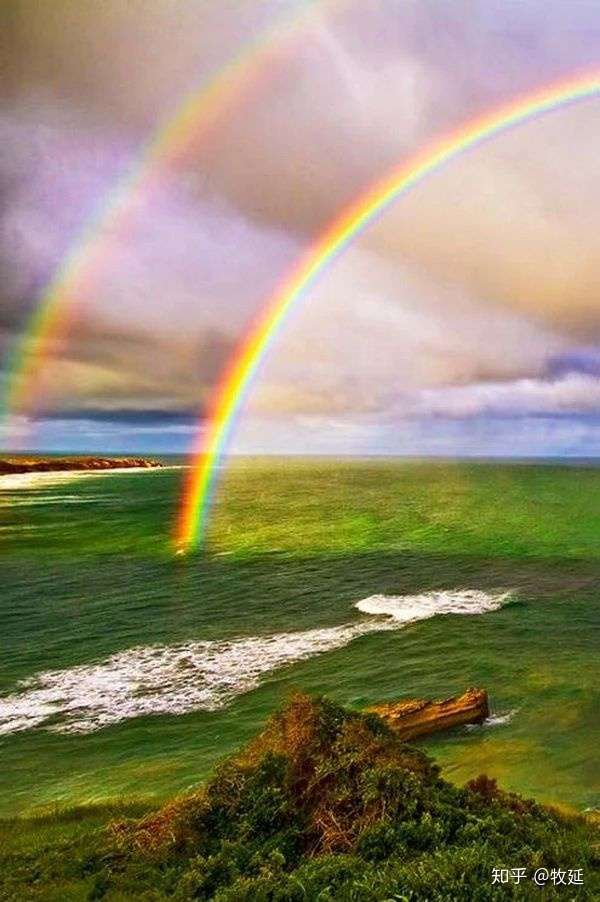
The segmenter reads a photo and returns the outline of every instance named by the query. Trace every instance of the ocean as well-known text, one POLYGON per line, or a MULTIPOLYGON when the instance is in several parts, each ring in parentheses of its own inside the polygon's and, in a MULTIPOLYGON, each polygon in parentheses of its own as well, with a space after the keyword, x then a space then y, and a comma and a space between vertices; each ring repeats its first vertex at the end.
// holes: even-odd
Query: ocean
POLYGON ((600 805, 598 652, 600 615, 600 472, 594 461, 505 462, 268 458, 231 460, 223 474, 205 547, 185 556, 173 555, 172 533, 185 470, 175 458, 162 470, 0 476, 0 632, 3 650, 0 677, 0 817, 27 814, 51 807, 129 798, 157 801, 197 786, 220 759, 256 732, 288 693, 298 687, 356 707, 407 697, 446 697, 475 685, 489 690, 493 715, 486 724, 433 737, 423 742, 451 780, 463 782, 485 772, 504 787, 544 801, 585 809, 600 805))

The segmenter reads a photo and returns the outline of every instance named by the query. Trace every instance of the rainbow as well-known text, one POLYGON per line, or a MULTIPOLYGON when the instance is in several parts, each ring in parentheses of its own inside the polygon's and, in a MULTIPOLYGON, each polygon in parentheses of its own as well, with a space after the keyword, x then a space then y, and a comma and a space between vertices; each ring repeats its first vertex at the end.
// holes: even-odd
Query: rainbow
MULTIPOLYGON (((11 414, 26 412, 31 406, 41 361, 54 350, 63 334, 75 302, 82 297, 114 241, 116 227, 123 228, 151 187, 169 167, 183 156, 193 140, 209 129, 235 99, 245 94, 258 80, 261 74, 267 76, 291 38, 297 35, 299 26, 311 23, 310 15, 319 7, 335 5, 335 0, 297 0, 236 56, 230 60, 205 84, 189 93, 173 115, 155 132, 133 164, 118 181, 68 253, 41 297, 23 332, 23 337, 12 346, 7 359, 5 387, 0 395, 0 416, 6 418, 11 414)), ((337 0, 340 5, 348 0, 337 0)))
POLYGON ((456 157, 513 128, 565 106, 600 94, 600 70, 562 81, 514 100, 506 105, 471 121, 420 151, 373 185, 334 220, 302 256, 263 308, 222 378, 207 416, 201 424, 189 474, 185 483, 176 524, 175 545, 178 553, 183 553, 204 540, 220 460, 225 452, 239 415, 263 360, 279 335, 292 308, 306 296, 317 280, 361 233, 398 199, 456 157))

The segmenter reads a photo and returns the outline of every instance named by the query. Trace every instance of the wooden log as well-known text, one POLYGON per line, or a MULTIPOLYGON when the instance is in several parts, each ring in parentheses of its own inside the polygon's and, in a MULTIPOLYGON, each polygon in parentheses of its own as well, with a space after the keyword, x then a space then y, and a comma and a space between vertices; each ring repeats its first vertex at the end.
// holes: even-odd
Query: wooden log
POLYGON ((366 709, 370 712, 378 714, 402 739, 407 740, 463 725, 482 723, 489 715, 489 702, 487 692, 481 689, 471 688, 461 695, 438 701, 416 699, 376 705, 366 709))

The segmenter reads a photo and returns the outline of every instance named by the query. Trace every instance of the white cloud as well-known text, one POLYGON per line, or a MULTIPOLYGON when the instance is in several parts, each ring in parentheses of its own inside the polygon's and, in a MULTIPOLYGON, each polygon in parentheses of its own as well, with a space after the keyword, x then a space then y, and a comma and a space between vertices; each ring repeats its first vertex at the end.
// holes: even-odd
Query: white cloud
POLYGON ((577 416, 542 417, 532 416, 484 416, 464 418, 434 418, 430 417, 398 418, 386 422, 368 416, 339 419, 315 416, 286 418, 258 417, 243 421, 233 440, 231 451, 246 454, 310 454, 337 455, 467 457, 519 457, 538 456, 575 457, 600 456, 600 424, 597 417, 577 416))
POLYGON ((408 397, 422 389, 477 383, 485 380, 502 382, 523 377, 542 377, 549 358, 569 348, 565 338, 524 315, 499 305, 473 297, 460 288, 431 280, 416 268, 392 262, 359 246, 341 258, 310 293, 299 300, 264 364, 248 405, 251 411, 330 414, 386 411, 400 398, 408 397))
POLYGON ((450 386, 437 389, 426 389, 400 403, 398 413, 403 416, 466 418, 487 415, 519 416, 526 415, 552 415, 600 413, 600 379, 591 375, 578 373, 570 373, 562 377, 553 380, 528 378, 505 382, 483 382, 460 386, 450 386))

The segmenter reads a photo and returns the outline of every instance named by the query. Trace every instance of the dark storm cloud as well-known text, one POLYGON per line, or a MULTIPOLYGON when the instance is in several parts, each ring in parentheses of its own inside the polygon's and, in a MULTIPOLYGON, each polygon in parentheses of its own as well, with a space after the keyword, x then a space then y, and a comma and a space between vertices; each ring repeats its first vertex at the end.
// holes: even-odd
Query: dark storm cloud
POLYGON ((234 341, 229 337, 214 331, 192 336, 186 342, 182 338, 142 335, 133 331, 119 331, 109 324, 79 322, 70 334, 59 339, 44 363, 35 392, 42 400, 40 412, 57 417, 77 418, 84 410, 91 416, 103 418, 130 416, 147 417, 161 412, 175 418, 198 415, 203 409, 221 371, 223 361, 234 351, 234 341))
POLYGON ((151 426, 158 426, 167 430, 173 426, 180 426, 189 427, 193 430, 197 426, 199 418, 202 414, 203 410, 188 411, 174 411, 170 409, 152 408, 142 410, 134 409, 121 409, 74 408, 70 409, 63 409, 55 414, 46 415, 45 420, 78 421, 84 421, 98 423, 108 423, 115 426, 132 426, 136 427, 151 426))

